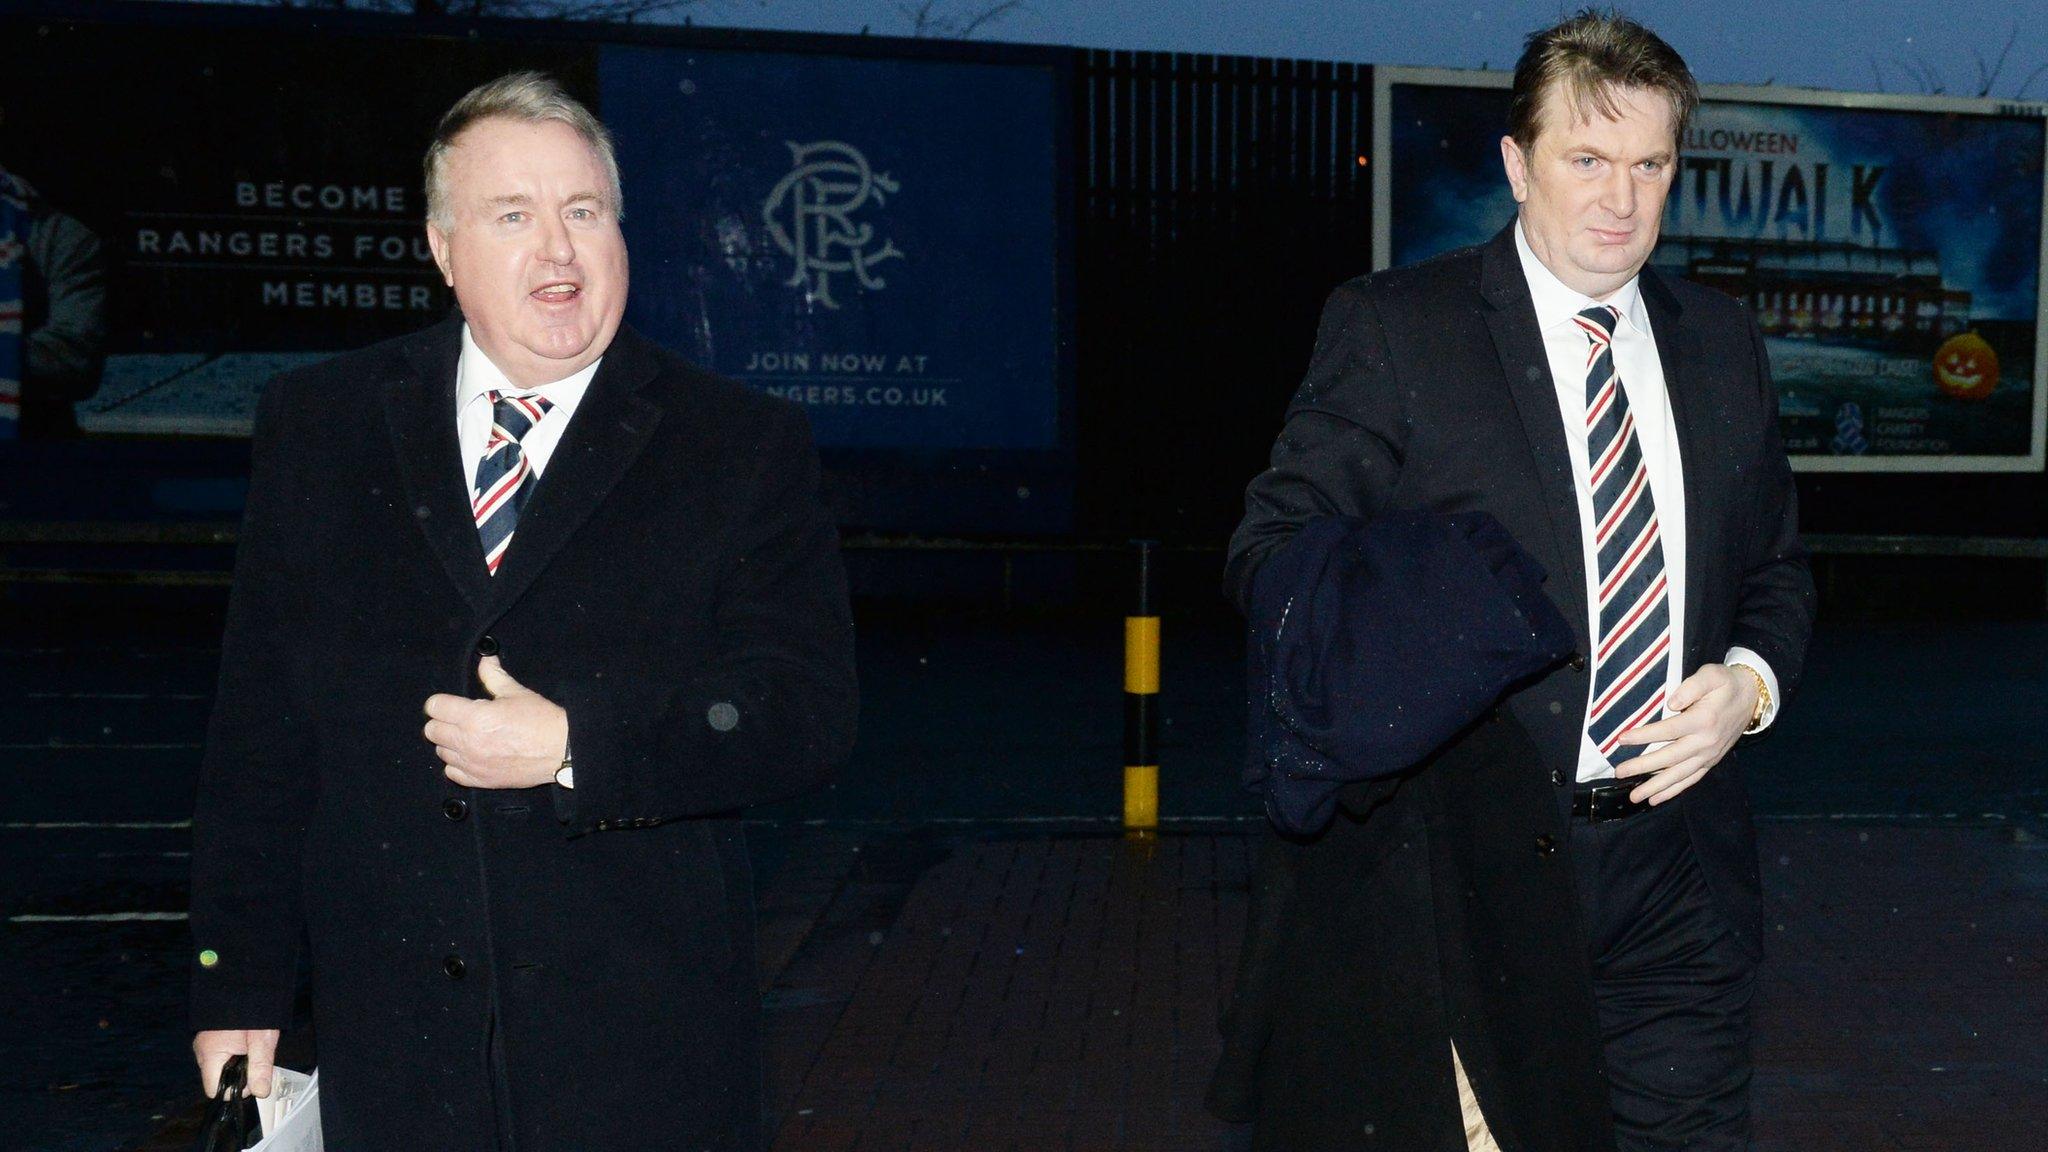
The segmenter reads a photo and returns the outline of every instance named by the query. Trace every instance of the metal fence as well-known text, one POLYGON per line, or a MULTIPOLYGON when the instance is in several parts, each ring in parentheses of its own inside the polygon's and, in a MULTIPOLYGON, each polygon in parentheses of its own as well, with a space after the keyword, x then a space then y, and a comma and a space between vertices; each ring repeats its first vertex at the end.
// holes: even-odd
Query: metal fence
POLYGON ((1077 313, 1080 522, 1085 531, 1215 539, 1228 532, 1240 510, 1243 481, 1258 469, 1308 356, 1321 299, 1337 284, 1370 268, 1371 71, 1364 65, 1187 54, 1081 51, 1076 70, 1077 313))

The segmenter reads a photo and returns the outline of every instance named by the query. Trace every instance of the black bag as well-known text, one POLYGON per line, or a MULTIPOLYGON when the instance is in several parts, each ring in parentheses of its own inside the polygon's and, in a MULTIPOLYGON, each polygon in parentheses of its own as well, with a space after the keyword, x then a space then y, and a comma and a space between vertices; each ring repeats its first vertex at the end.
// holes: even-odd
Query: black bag
POLYGON ((247 1058, 243 1054, 230 1057, 222 1070, 217 1093, 210 1101, 193 1152, 239 1152, 258 1143, 263 1137, 255 1098, 247 1092, 247 1058))

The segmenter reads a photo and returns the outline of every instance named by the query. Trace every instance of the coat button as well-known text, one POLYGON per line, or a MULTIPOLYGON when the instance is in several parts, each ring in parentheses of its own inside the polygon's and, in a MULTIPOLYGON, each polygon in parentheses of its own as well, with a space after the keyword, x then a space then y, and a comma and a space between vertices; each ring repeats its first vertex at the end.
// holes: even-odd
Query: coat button
POLYGON ((451 821, 458 822, 464 819, 468 810, 468 805, 466 801, 460 798, 447 798, 443 803, 442 810, 445 817, 451 821))
POLYGON ((1553 769, 1550 774, 1550 781, 1554 787, 1562 787, 1565 782, 1565 777, 1561 770, 1553 769))
POLYGON ((1555 855, 1557 848, 1555 837, 1547 833, 1536 835, 1535 842, 1536 852, 1541 857, 1549 857, 1555 855))
POLYGON ((1570 664, 1572 669, 1577 672, 1584 672, 1587 667, 1587 659, 1584 654, 1575 652, 1570 659, 1570 664))
POLYGON ((466 969, 464 962, 460 956, 455 954, 450 954, 444 959, 443 970, 448 977, 453 980, 459 980, 463 978, 466 969))
POLYGON ((476 648, 477 655, 481 657, 494 657, 500 655, 500 646, 494 636, 486 634, 477 641, 476 648))

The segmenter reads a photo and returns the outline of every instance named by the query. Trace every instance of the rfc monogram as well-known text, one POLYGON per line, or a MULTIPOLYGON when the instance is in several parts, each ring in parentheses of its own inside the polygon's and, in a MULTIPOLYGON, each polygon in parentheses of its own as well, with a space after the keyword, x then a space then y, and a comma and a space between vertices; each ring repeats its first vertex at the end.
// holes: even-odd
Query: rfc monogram
POLYGON ((785 285, 804 289, 808 298, 829 309, 841 307, 833 295, 833 275, 851 272, 862 289, 879 290, 887 283, 873 272, 874 267, 889 259, 902 259, 905 255, 888 240, 876 243, 874 225, 856 220, 856 214, 869 207, 885 205, 888 196, 898 192, 901 186, 886 173, 875 173, 861 151, 844 142, 786 143, 792 154, 793 169, 779 181, 763 204, 762 215, 775 243, 793 259, 794 268, 785 285))

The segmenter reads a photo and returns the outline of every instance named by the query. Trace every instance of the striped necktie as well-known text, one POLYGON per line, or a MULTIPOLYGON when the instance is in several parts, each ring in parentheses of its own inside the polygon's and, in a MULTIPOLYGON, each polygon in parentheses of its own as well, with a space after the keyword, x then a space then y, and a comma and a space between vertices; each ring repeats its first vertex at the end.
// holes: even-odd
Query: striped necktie
POLYGON ((1610 306, 1595 306, 1574 317, 1588 338, 1587 415, 1589 476, 1595 514, 1598 578, 1597 639, 1592 706, 1588 710, 1587 731, 1596 748, 1616 766, 1646 750, 1640 745, 1621 746, 1619 736, 1654 719, 1665 702, 1671 641, 1668 582, 1657 511, 1627 398, 1616 370, 1611 338, 1620 313, 1610 306))
POLYGON ((489 571, 494 577, 511 540, 519 515, 538 480, 521 448, 521 440, 554 405, 542 396, 517 397, 490 390, 486 395, 493 407, 491 432, 476 472, 471 505, 489 571))

